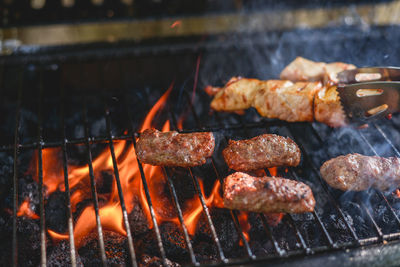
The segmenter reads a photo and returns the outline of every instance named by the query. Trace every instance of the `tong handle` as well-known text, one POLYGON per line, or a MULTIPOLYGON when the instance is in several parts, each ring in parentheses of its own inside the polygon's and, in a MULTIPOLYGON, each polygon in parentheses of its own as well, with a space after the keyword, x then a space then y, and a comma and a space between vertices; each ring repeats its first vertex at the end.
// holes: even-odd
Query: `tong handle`
POLYGON ((339 84, 347 84, 364 82, 377 81, 400 81, 400 67, 366 67, 364 68, 358 68, 350 70, 346 70, 338 73, 339 84))

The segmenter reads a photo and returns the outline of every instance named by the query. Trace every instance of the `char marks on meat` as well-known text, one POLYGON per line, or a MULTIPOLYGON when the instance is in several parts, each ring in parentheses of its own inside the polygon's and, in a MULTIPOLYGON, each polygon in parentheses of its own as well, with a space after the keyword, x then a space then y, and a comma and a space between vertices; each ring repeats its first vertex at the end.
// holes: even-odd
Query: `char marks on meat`
POLYGON ((153 129, 147 129, 141 134, 136 147, 136 152, 138 157, 141 162, 153 165, 166 166, 175 166, 188 167, 201 165, 205 164, 207 158, 212 156, 215 145, 215 140, 212 132, 206 132, 186 133, 182 134, 175 131, 163 132, 153 129))
POLYGON ((245 173, 237 172, 225 178, 223 189, 224 206, 227 208, 253 212, 268 213, 277 213, 281 212, 288 213, 298 213, 313 212, 315 205, 315 201, 311 188, 305 184, 297 181, 276 177, 254 177, 245 173))
POLYGON ((386 158, 374 156, 366 156, 358 154, 347 154, 328 160, 321 166, 320 171, 323 178, 332 187, 345 191, 349 190, 356 191, 361 191, 366 190, 371 187, 384 191, 400 185, 400 159, 393 157, 386 158))
POLYGON ((229 144, 223 151, 223 156, 229 168, 239 171, 248 171, 257 170, 270 167, 287 166, 296 166, 300 163, 301 155, 300 150, 295 142, 289 138, 287 138, 273 134, 262 134, 264 135, 257 136, 251 139, 237 141, 229 140, 229 144))

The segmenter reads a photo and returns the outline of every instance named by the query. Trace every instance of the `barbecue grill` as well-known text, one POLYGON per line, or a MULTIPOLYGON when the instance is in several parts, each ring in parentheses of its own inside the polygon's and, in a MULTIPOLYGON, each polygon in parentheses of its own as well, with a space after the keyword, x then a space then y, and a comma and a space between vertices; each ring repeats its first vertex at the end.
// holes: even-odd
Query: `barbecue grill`
MULTIPOLYGON (((323 162, 338 155, 356 152, 368 155, 400 156, 400 116, 394 113, 391 119, 377 121, 362 129, 349 127, 334 129, 318 123, 291 123, 263 118, 251 109, 240 115, 210 112, 210 98, 203 90, 204 86, 222 84, 235 75, 265 79, 277 77, 284 66, 299 55, 318 61, 343 61, 358 65, 399 65, 398 41, 400 29, 396 24, 397 16, 381 21, 363 16, 362 9, 371 8, 376 14, 397 6, 399 2, 383 2, 378 5, 363 2, 350 7, 361 13, 339 25, 326 22, 311 27, 299 28, 297 23, 274 28, 267 23, 254 25, 251 32, 237 31, 222 27, 211 35, 198 32, 155 34, 143 34, 140 41, 122 34, 108 42, 103 35, 87 40, 72 39, 71 43, 47 38, 39 47, 30 33, 50 28, 23 27, 35 17, 35 23, 64 22, 63 27, 79 27, 68 23, 74 18, 91 20, 84 25, 107 28, 106 24, 91 24, 93 20, 113 14, 117 19, 144 16, 148 8, 141 0, 113 6, 109 3, 93 7, 89 2, 79 1, 76 6, 65 9, 58 4, 53 15, 45 7, 41 10, 26 9, 11 2, 2 3, 3 49, 4 55, 0 57, 0 92, 1 98, 0 141, 0 260, 5 266, 114 265, 152 266, 201 265, 276 265, 295 266, 324 264, 328 266, 347 265, 398 265, 400 261, 400 193, 370 190, 366 192, 342 192, 329 187, 320 176, 319 169, 323 162), (215 205, 214 189, 230 173, 220 154, 229 139, 246 139, 263 133, 274 133, 291 137, 302 150, 302 163, 296 168, 266 169, 267 173, 302 181, 312 188, 317 203, 314 213, 296 215, 287 214, 281 219, 268 215, 226 210, 215 205), (152 114, 150 126, 160 129, 165 127, 182 132, 212 131, 216 138, 216 150, 213 157, 203 166, 191 168, 167 168, 151 169, 134 158, 134 146, 148 115, 152 114), (103 215, 111 199, 117 208, 115 215, 103 215), (119 214, 119 228, 114 227, 107 219, 119 214), (85 170, 82 180, 75 184, 76 170, 85 170), (136 168, 136 177, 127 180, 126 172, 136 168), (143 188, 131 198, 129 189, 135 186, 143 188), (80 221, 88 207, 92 207, 90 216, 80 221), (189 222, 189 215, 196 214, 194 228, 189 222), (84 235, 79 230, 81 224, 90 228, 84 235), (40 19, 33 15, 48 14, 40 19), (52 180, 58 185, 51 190, 52 180), (128 169, 123 168, 128 157, 128 169), (62 46, 41 46, 58 44, 62 46)), ((168 9, 166 15, 178 15, 181 26, 201 12, 210 12, 206 7, 212 3, 211 13, 200 19, 219 21, 215 17, 240 8, 252 12, 249 2, 232 2, 227 6, 211 1, 202 1, 197 8, 168 9)), ((302 6, 278 6, 274 12, 291 13, 316 12, 311 1, 302 6)), ((339 15, 346 8, 340 0, 328 6, 322 6, 320 12, 339 15)), ((156 17, 162 24, 171 25, 177 18, 156 17)), ((154 1, 152 6, 163 7, 172 3, 167 1, 154 1)), ((135 29, 140 20, 126 22, 135 29)))

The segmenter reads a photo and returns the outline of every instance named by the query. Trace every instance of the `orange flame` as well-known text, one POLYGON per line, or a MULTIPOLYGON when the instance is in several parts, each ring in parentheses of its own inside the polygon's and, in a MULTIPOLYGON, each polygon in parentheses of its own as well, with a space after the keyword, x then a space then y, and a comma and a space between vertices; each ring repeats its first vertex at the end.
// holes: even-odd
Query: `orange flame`
POLYGON ((271 167, 273 168, 268 168, 269 171, 271 175, 271 176, 275 177, 273 176, 277 176, 277 167, 271 167))
MULTIPOLYGON (((239 212, 238 217, 239 223, 241 228, 243 232, 244 238, 245 236, 246 241, 250 241, 249 232, 251 228, 250 222, 249 224, 248 219, 248 213, 246 212, 239 212)), ((241 238, 238 245, 243 246, 243 241, 241 238)))
MULTIPOLYGON (((203 210, 200 200, 198 196, 187 202, 187 209, 185 209, 183 218, 184 222, 189 234, 194 235, 196 231, 197 227, 197 223, 203 210)), ((221 184, 217 179, 209 196, 205 198, 205 202, 206 206, 210 208, 212 207, 223 208, 223 199, 220 194, 220 188, 221 184)), ((202 180, 199 180, 200 189, 203 196, 206 196, 204 192, 204 186, 202 180)))
MULTIPOLYGON (((114 141, 114 148, 120 180, 127 212, 131 212, 135 204, 135 200, 138 195, 140 204, 148 220, 150 228, 153 227, 150 210, 146 197, 133 144, 123 141, 114 141)), ((125 235, 126 231, 124 227, 121 206, 119 202, 118 188, 114 179, 112 187, 112 190, 107 203, 100 207, 99 212, 100 221, 103 228, 125 235)), ((72 194, 71 199, 72 210, 76 211, 76 205, 83 200, 91 197, 90 192, 90 179, 88 166, 69 166, 68 178, 72 194)), ((147 181, 157 220, 158 222, 165 207, 166 197, 159 194, 159 190, 165 183, 165 181, 160 167, 143 164, 143 169, 147 181)), ((93 206, 88 206, 81 213, 74 227, 74 234, 77 247, 81 245, 84 237, 96 228, 96 218, 93 206)), ((111 155, 109 150, 104 150, 92 163, 95 177, 97 178, 101 171, 113 171, 113 164, 111 155)), ((44 176, 44 183, 48 189, 47 193, 51 193, 58 189, 64 191, 65 189, 62 170, 60 167, 53 171, 51 176, 44 176)), ((165 92, 148 113, 141 128, 141 131, 151 127, 155 116, 163 107, 173 87, 173 82, 166 92, 165 92)), ((53 160, 55 154, 60 153, 55 149, 45 149, 43 156, 44 169, 51 170, 54 164, 53 160)), ((56 240, 67 239, 68 235, 59 233, 49 230, 49 234, 56 240)), ((161 131, 170 131, 170 125, 169 121, 165 121, 161 131)))
POLYGON ((19 208, 18 213, 17 211, 17 216, 19 217, 23 216, 28 217, 32 219, 37 219, 41 218, 30 209, 30 203, 29 199, 25 199, 24 201, 19 208))
POLYGON ((398 198, 400 199, 400 189, 396 189, 394 195, 398 198))
MULTIPOLYGON (((124 141, 113 141, 118 172, 125 204, 128 214, 132 211, 135 205, 140 205, 147 219, 149 228, 153 228, 153 223, 134 147, 132 142, 124 141)), ((161 167, 142 164, 157 224, 168 221, 180 224, 172 202, 167 194, 161 192, 165 190, 167 181, 163 174, 161 167)), ((125 235, 126 233, 116 181, 114 179, 110 193, 105 202, 99 202, 99 217, 103 228, 125 235)), ((60 159, 61 149, 47 148, 43 150, 43 181, 47 189, 47 195, 59 190, 65 191, 63 167, 60 159)), ((81 166, 68 165, 68 176, 71 195, 71 208, 75 212, 78 203, 86 199, 91 199, 90 180, 88 165, 81 166)), ((96 218, 93 206, 86 206, 80 214, 74 226, 74 235, 77 248, 83 244, 84 237, 96 229, 96 218)), ((183 221, 190 235, 194 235, 203 209, 199 198, 196 194, 193 199, 187 201, 183 207, 183 221)), ((110 150, 106 149, 92 161, 95 180, 100 179, 102 170, 113 173, 114 168, 110 150)), ((145 118, 140 129, 141 132, 151 127, 155 117, 164 106, 173 87, 173 82, 169 88, 154 105, 145 118)), ((199 179, 200 190, 205 198, 205 204, 209 207, 224 208, 223 199, 220 194, 221 183, 216 181, 209 195, 205 196, 203 182, 199 179)), ((67 234, 57 233, 49 229, 48 233, 55 241, 69 238, 67 234)), ((170 131, 170 123, 167 119, 162 126, 162 131, 170 131)))

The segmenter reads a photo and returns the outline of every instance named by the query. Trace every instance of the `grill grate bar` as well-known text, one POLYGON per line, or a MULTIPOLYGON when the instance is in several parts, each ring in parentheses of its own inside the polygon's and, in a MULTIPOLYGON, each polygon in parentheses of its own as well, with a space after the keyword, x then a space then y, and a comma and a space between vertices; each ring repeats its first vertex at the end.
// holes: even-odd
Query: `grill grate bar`
POLYGON ((189 171, 191 176, 196 190, 205 214, 212 233, 213 239, 217 247, 220 259, 224 262, 226 263, 228 262, 224 255, 224 253, 218 237, 216 233, 215 227, 213 223, 207 206, 198 181, 198 178, 194 176, 194 175, 191 168, 188 168, 189 171))
MULTIPOLYGON (((396 220, 399 226, 400 226, 400 220, 393 208, 387 199, 381 191, 375 190, 376 194, 382 199, 384 200, 385 204, 388 208, 389 209, 391 214, 393 215, 396 220)), ((364 134, 360 131, 357 131, 357 132, 361 138, 367 145, 368 147, 375 156, 379 156, 379 154, 377 152, 366 138, 364 134)))
POLYGON ((380 126, 379 126, 375 123, 373 123, 374 126, 378 131, 384 139, 391 147, 395 153, 397 157, 400 157, 400 153, 398 149, 395 147, 393 143, 387 136, 381 128, 380 126))
POLYGON ((380 228, 371 214, 369 209, 367 208, 362 200, 359 200, 360 206, 365 210, 368 217, 372 223, 376 232, 378 236, 378 239, 381 243, 384 239, 384 237, 382 232, 380 228))
MULTIPOLYGON (((298 241, 301 245, 304 251, 308 254, 312 252, 311 248, 309 248, 304 239, 294 219, 293 218, 292 214, 288 213, 287 215, 288 221, 294 231, 295 231, 296 237, 298 241)), ((268 176, 272 177, 272 176, 269 170, 266 167, 265 171, 268 176)))
POLYGON ((276 239, 273 235, 272 232, 272 230, 266 219, 265 214, 259 213, 261 214, 258 214, 261 219, 263 226, 266 232, 268 237, 271 241, 273 245, 275 252, 275 253, 281 257, 287 255, 287 251, 283 248, 280 247, 276 239))
MULTIPOLYGON (((146 179, 144 172, 143 167, 138 158, 137 157, 137 161, 139 169, 141 176, 141 178, 145 192, 146 198, 149 208, 157 240, 157 244, 161 255, 162 261, 164 266, 168 266, 166 256, 165 250, 163 245, 162 240, 156 218, 152 203, 150 194, 146 179)), ((136 138, 134 134, 135 132, 134 128, 134 124, 130 110, 127 98, 125 98, 125 109, 127 112, 128 118, 130 122, 131 131, 132 135, 131 134, 131 139, 133 143, 135 151, 136 151, 136 138)))
MULTIPOLYGON (((244 245, 246 252, 250 258, 250 259, 254 259, 256 258, 251 249, 245 237, 243 230, 240 225, 237 214, 237 211, 234 211, 230 210, 231 217, 234 223, 235 227, 235 228, 241 239, 244 245)), ((185 89, 184 91, 185 95, 189 104, 189 107, 192 114, 196 123, 197 128, 201 128, 201 123, 192 103, 194 99, 191 98, 189 94, 185 89)), ((223 184, 223 179, 219 173, 215 165, 215 161, 213 157, 212 156, 211 160, 214 171, 218 179, 221 184, 222 187, 223 184)), ((176 115, 172 112, 170 112, 172 117, 174 121, 178 121, 176 119, 176 115)))
POLYGON ((45 267, 46 265, 46 243, 45 220, 44 198, 43 193, 43 152, 42 154, 43 135, 42 137, 43 130, 42 126, 43 122, 42 108, 43 94, 43 70, 44 69, 40 68, 39 79, 40 83, 39 86, 39 91, 38 112, 38 144, 37 148, 38 156, 38 170, 39 190, 40 212, 40 237, 41 255, 40 262, 41 260, 40 266, 45 267))
MULTIPOLYGON (((230 210, 231 217, 234 223, 235 227, 235 228, 241 239, 244 245, 247 255, 251 258, 249 259, 254 259, 256 258, 252 251, 248 242, 245 237, 243 230, 240 225, 237 214, 237 211, 230 210)), ((190 107, 190 109, 196 123, 197 128, 201 128, 201 123, 198 116, 195 111, 193 104, 194 98, 191 98, 189 94, 186 90, 184 90, 185 94, 186 97, 190 107)), ((217 178, 222 186, 223 184, 223 179, 219 173, 216 167, 214 158, 212 156, 211 160, 213 168, 217 178)), ((176 115, 172 112, 171 112, 173 120, 176 121, 176 115)))
POLYGON ((14 138, 13 171, 13 215, 12 250, 12 265, 17 267, 18 261, 18 252, 17 231, 17 227, 18 195, 18 163, 19 145, 20 141, 19 137, 20 125, 21 112, 22 92, 23 70, 21 70, 20 76, 20 82, 18 88, 18 95, 15 126, 14 138))
MULTIPOLYGON (((238 125, 234 125, 228 126, 224 128, 219 127, 201 127, 197 129, 184 130, 180 131, 183 133, 200 132, 218 132, 232 130, 237 130, 242 129, 242 124, 238 125)), ((249 128, 259 128, 265 126, 282 126, 281 122, 272 122, 264 123, 259 122, 255 123, 249 124, 246 126, 249 128)), ((90 144, 101 143, 108 143, 108 137, 101 136, 103 137, 90 137, 90 144)), ((70 140, 66 140, 66 145, 72 145, 85 144, 86 140, 85 138, 77 138, 70 140)), ((62 146, 63 142, 61 141, 57 141, 53 142, 45 142, 41 148, 58 147, 62 146)), ((38 144, 36 141, 31 143, 23 144, 19 144, 19 149, 33 149, 37 148, 38 144)), ((114 141, 121 140, 130 140, 132 135, 122 134, 123 135, 114 136, 113 139, 114 141)), ((13 151, 14 147, 13 145, 2 145, 0 148, 0 152, 5 151, 13 151)))
MULTIPOLYGON (((245 237, 242 229, 239 222, 236 210, 230 210, 230 213, 235 226, 236 231, 237 231, 240 236, 245 248, 246 252, 251 259, 255 259, 255 256, 251 250, 250 246, 249 246, 248 242, 245 237)), ((212 156, 211 160, 214 171, 221 185, 221 190, 222 192, 222 188, 224 180, 223 180, 216 167, 215 160, 212 156)))
MULTIPOLYGON (((305 252, 310 254, 311 250, 307 245, 300 231, 291 214, 287 214, 289 218, 288 222, 295 231, 296 235, 296 237, 300 243, 305 252)), ((243 118, 242 116, 239 116, 239 120, 246 133, 246 137, 249 137, 249 131, 246 125, 246 123, 244 123, 243 118)), ((265 170, 266 174, 272 177, 271 173, 270 172, 267 168, 263 170, 265 170)))
POLYGON ((114 146, 111 131, 111 127, 110 112, 105 100, 105 105, 106 127, 107 128, 109 148, 111 153, 112 161, 113 165, 114 175, 116 181, 119 198, 123 216, 123 220, 126 230, 127 238, 128 242, 129 254, 131 261, 132 266, 137 267, 136 255, 135 252, 130 226, 128 219, 128 216, 122 190, 119 173, 118 166, 115 154, 114 146))
MULTIPOLYGON (((302 144, 298 139, 296 135, 292 135, 292 136, 294 140, 299 147, 305 160, 311 167, 312 171, 316 174, 321 185, 323 189, 326 193, 330 201, 338 212, 344 223, 345 223, 346 227, 352 236, 352 237, 356 243, 356 245, 360 245, 360 240, 357 235, 354 228, 351 226, 348 220, 343 211, 340 207, 336 200, 332 195, 326 183, 322 178, 319 171, 314 164, 311 159, 304 147, 303 148, 302 144)), ((320 144, 321 142, 322 145, 322 140, 318 134, 315 130, 314 127, 310 126, 314 134, 317 138, 320 144)), ((291 127, 290 125, 288 128, 291 134, 291 132, 292 132, 291 127)))
MULTIPOLYGON (((314 210, 312 213, 314 217, 317 221, 319 226, 323 232, 325 237, 325 238, 329 244, 330 247, 332 248, 336 248, 337 246, 337 244, 333 242, 333 241, 329 233, 323 224, 321 219, 316 211, 314 210)), ((295 180, 299 181, 299 178, 296 172, 292 169, 290 169, 291 176, 295 178, 295 180)))
MULTIPOLYGON (((363 210, 366 212, 368 218, 372 223, 374 229, 378 236, 379 241, 383 241, 384 237, 382 232, 380 228, 371 214, 367 207, 366 207, 361 199, 358 199, 358 201, 363 210)), ((369 147, 373 150, 373 148, 372 146, 361 132, 358 130, 357 132, 358 134, 367 145, 369 147)), ((339 139, 337 135, 337 132, 334 132, 334 136, 337 141, 339 142, 339 139)), ((333 156, 328 150, 328 154, 330 158, 333 158, 333 156)), ((355 153, 354 152, 350 147, 349 150, 351 153, 355 153)))
MULTIPOLYGON (((358 199, 358 201, 363 210, 366 212, 368 218, 371 222, 375 231, 378 235, 378 239, 379 241, 383 241, 384 240, 384 236, 380 228, 371 214, 367 207, 366 207, 361 199, 358 199)), ((358 130, 357 132, 361 138, 367 145, 373 152, 374 150, 372 146, 361 132, 358 130)), ((339 139, 337 135, 337 132, 334 132, 334 136, 337 141, 338 143, 339 141, 339 139)), ((328 154, 330 158, 333 158, 333 156, 328 150, 327 154, 328 154)), ((355 152, 351 149, 348 150, 352 153, 354 153, 355 152)), ((315 130, 313 126, 312 128, 315 130)), ((390 210, 390 205, 389 208, 390 210)))
POLYGON ((200 265, 199 264, 196 259, 187 229, 183 219, 183 215, 182 210, 179 203, 178 197, 176 192, 175 187, 167 170, 164 166, 163 168, 162 168, 165 176, 168 182, 169 187, 173 197, 175 206, 178 213, 178 218, 183 231, 186 244, 188 247, 189 252, 191 260, 192 263, 196 266, 200 265))
POLYGON ((61 96, 62 100, 60 104, 61 108, 61 119, 62 141, 63 163, 64 182, 65 188, 65 194, 67 206, 69 241, 70 248, 71 264, 72 267, 76 267, 76 252, 74 236, 74 229, 72 213, 71 204, 70 193, 68 169, 67 145, 66 131, 65 118, 65 91, 64 86, 60 86, 61 90, 61 96))
POLYGON ((106 259, 104 240, 102 227, 99 212, 99 206, 97 192, 96 188, 96 184, 92 162, 91 146, 90 144, 89 129, 87 115, 87 100, 88 99, 84 98, 83 102, 83 113, 84 129, 86 142, 85 143, 87 152, 87 156, 91 186, 91 189, 94 207, 96 219, 97 230, 99 239, 100 253, 102 264, 105 267, 107 264, 107 257, 106 259))

